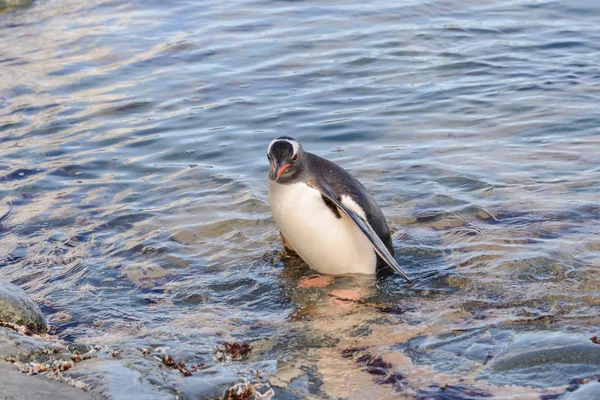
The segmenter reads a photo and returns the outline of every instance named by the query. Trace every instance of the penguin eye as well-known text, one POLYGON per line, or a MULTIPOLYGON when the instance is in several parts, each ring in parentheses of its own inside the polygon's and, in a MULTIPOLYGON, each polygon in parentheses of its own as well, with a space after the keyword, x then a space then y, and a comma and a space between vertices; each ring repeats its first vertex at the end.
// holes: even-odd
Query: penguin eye
POLYGON ((296 161, 297 157, 297 154, 294 154, 291 160, 294 161, 296 161))

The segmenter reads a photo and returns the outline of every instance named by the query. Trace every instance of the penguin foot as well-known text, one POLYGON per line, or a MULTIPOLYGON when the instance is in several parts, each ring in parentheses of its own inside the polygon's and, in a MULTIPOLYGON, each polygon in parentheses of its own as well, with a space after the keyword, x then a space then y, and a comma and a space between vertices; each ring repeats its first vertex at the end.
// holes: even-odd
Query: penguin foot
POLYGON ((310 276, 305 276, 301 278, 298 284, 298 287, 303 288, 311 288, 324 287, 328 285, 333 282, 335 278, 333 276, 319 275, 312 275, 310 276))

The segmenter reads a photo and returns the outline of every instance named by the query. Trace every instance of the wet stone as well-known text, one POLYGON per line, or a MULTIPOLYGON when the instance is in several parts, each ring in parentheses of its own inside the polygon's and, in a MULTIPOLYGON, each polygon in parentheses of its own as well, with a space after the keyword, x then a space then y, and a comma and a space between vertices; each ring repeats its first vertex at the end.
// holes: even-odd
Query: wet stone
POLYGON ((91 394, 62 382, 57 381, 40 376, 29 376, 20 372, 10 365, 0 363, 0 399, 23 400, 33 400, 37 399, 52 400, 85 400, 94 398, 91 394))
POLYGON ((433 400, 431 399, 440 400, 474 400, 492 397, 492 394, 489 393, 480 389, 470 387, 461 385, 445 385, 439 386, 435 385, 425 390, 419 390, 414 398, 421 400, 433 400))
POLYGON ((490 382, 498 384, 509 384, 513 383, 536 387, 554 386, 568 383, 574 379, 584 379, 589 377, 591 371, 598 371, 600 367, 600 346, 591 342, 588 337, 557 332, 538 332, 518 335, 511 344, 490 363, 489 369, 482 377, 488 376, 490 382))
POLYGON ((51 353, 55 354, 64 352, 66 350, 62 345, 53 343, 48 343, 42 340, 26 336, 7 328, 0 328, 0 359, 4 360, 9 357, 13 357, 23 362, 40 362, 46 360, 46 355, 51 353))
POLYGON ((307 374, 296 366, 283 362, 279 362, 275 371, 268 379, 268 381, 275 394, 274 399, 292 400, 305 398, 310 395, 309 388, 310 383, 307 374))
POLYGON ((472 370, 474 363, 486 363, 491 355, 501 352, 510 340, 513 331, 494 329, 466 329, 462 331, 456 331, 443 334, 433 337, 417 337, 409 341, 409 346, 406 352, 416 364, 432 364, 445 373, 453 375, 467 373, 472 370))
POLYGON ((29 298, 25 291, 11 283, 4 281, 0 281, 0 321, 13 324, 20 325, 25 327, 34 333, 42 333, 47 331, 47 323, 40 309, 35 302, 29 298))
POLYGON ((308 376, 305 374, 294 379, 289 383, 287 387, 279 388, 274 388, 275 394, 274 398, 277 399, 287 400, 298 399, 303 399, 307 398, 310 394, 310 385, 311 383, 308 376))
POLYGON ((149 376, 139 371, 153 370, 152 366, 134 365, 121 360, 111 359, 92 359, 78 364, 76 368, 72 368, 65 372, 64 375, 87 383, 90 387, 90 393, 115 400, 126 399, 144 399, 151 400, 174 399, 175 397, 170 387, 157 387, 152 383, 158 381, 159 376, 149 376))
POLYGON ((600 394, 600 382, 597 380, 593 380, 576 388, 575 390, 569 391, 559 397, 557 397, 561 400, 595 400, 599 398, 600 394))
POLYGON ((179 394, 185 399, 222 399, 227 391, 242 380, 238 374, 231 370, 225 367, 214 365, 216 366, 204 369, 201 374, 195 375, 188 377, 181 377, 176 386, 179 394))

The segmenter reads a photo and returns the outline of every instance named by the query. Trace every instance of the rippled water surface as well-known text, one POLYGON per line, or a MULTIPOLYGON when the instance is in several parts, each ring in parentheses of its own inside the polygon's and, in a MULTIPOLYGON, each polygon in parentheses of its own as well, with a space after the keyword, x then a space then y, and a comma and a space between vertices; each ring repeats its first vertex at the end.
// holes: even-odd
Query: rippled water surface
POLYGON ((533 398, 563 396, 600 374, 600 346, 589 341, 600 325, 600 32, 598 4, 591 1, 448 1, 300 2, 243 0, 234 2, 41 0, 0 10, 0 270, 3 277, 21 286, 40 303, 58 337, 64 341, 122 350, 123 360, 110 360, 88 373, 81 363, 81 378, 114 397, 132 398, 127 385, 117 385, 122 368, 136 371, 138 384, 131 389, 139 398, 202 397, 227 387, 237 379, 268 383, 283 398, 475 398, 500 395, 533 398), (302 141, 305 149, 330 159, 350 170, 375 196, 393 229, 397 260, 415 280, 409 287, 397 278, 378 281, 344 277, 323 288, 299 288, 300 278, 313 274, 300 260, 282 256, 279 237, 266 200, 268 166, 265 153, 269 140, 284 133, 302 141), (139 349, 160 347, 187 363, 203 362, 206 366, 190 378, 168 369, 139 349), (225 342, 248 342, 253 348, 246 360, 219 362, 216 350, 225 342), (345 301, 345 291, 361 292, 360 302, 345 301))

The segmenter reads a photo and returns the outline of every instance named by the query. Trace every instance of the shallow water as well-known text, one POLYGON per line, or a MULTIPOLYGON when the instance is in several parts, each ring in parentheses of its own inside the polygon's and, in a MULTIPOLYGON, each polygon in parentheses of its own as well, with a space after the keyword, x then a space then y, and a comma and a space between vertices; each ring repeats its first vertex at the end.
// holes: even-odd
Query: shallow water
POLYGON ((369 2, 205 1, 147 2, 38 0, 26 6, 0 9, 0 262, 2 277, 24 288, 41 304, 57 335, 68 343, 106 346, 123 351, 124 363, 111 360, 96 367, 80 367, 82 379, 92 383, 114 397, 132 398, 117 379, 134 371, 140 386, 132 392, 142 399, 178 393, 187 398, 207 396, 206 387, 228 384, 240 376, 253 382, 265 381, 301 398, 432 398, 475 398, 494 395, 555 396, 600 375, 600 347, 589 341, 600 325, 600 161, 600 48, 599 7, 588 1, 435 1, 369 2), (301 139, 305 149, 326 157, 349 169, 375 196, 393 229, 397 260, 415 280, 411 287, 394 278, 383 280, 340 278, 326 288, 299 288, 299 279, 312 273, 301 261, 284 257, 266 199, 266 146, 273 137, 284 134, 301 139), (160 347, 187 363, 204 362, 207 367, 188 379, 141 354, 139 349, 160 347), (218 362, 215 350, 226 341, 249 342, 253 348, 247 360, 218 362), (360 291, 361 302, 343 301, 345 290, 360 291))

